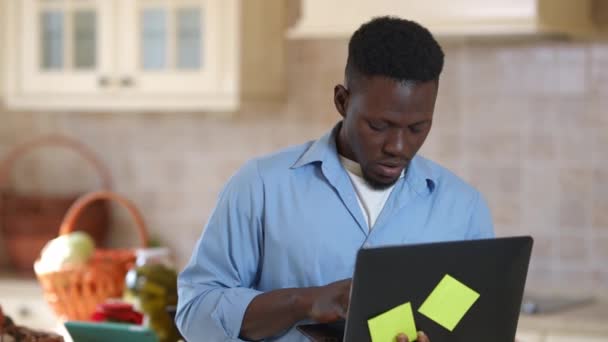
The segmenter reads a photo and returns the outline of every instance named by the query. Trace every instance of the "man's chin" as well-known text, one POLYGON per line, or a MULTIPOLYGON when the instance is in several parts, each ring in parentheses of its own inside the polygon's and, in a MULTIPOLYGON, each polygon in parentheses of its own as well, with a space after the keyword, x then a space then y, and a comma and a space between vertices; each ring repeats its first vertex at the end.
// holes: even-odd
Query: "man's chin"
POLYGON ((393 179, 381 179, 377 177, 374 177, 365 173, 363 175, 366 182, 369 186, 376 190, 384 190, 389 188, 395 184, 398 180, 400 176, 398 176, 393 179))

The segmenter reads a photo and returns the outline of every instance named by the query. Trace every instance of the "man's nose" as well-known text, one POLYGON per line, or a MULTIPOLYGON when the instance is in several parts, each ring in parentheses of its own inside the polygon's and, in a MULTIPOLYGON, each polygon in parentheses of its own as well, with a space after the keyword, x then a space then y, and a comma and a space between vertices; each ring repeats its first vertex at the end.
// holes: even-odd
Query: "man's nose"
POLYGON ((385 153, 397 157, 403 157, 406 153, 407 142, 406 139, 407 138, 406 133, 399 129, 400 130, 395 130, 388 132, 385 141, 383 149, 385 153))

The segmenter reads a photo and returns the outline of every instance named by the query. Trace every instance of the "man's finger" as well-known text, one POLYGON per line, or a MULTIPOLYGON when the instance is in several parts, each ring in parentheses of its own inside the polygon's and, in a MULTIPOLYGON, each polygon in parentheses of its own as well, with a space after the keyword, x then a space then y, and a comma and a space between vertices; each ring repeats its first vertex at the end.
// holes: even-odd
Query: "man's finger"
POLYGON ((418 334, 418 342, 430 342, 429 338, 426 335, 423 331, 419 331, 418 334))
POLYGON ((347 313, 347 309, 345 308, 341 305, 338 304, 334 306, 335 313, 341 318, 344 319, 346 319, 347 313))
POLYGON ((409 342, 408 337, 404 334, 402 333, 398 335, 396 339, 397 342, 409 342))

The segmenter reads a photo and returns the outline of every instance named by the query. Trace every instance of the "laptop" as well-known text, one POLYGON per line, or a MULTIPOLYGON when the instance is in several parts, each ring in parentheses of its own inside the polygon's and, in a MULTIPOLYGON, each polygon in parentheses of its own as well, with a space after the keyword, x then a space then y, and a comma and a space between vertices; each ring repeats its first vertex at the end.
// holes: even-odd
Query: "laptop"
POLYGON ((405 245, 362 249, 358 252, 350 297, 350 304, 346 320, 328 324, 314 324, 300 325, 296 328, 312 341, 329 341, 368 342, 372 340, 368 321, 404 303, 410 303, 416 328, 425 332, 432 342, 468 342, 475 341, 514 342, 533 242, 530 236, 515 237, 405 245), (430 300, 434 300, 434 310, 441 310, 451 307, 454 298, 459 296, 449 292, 465 287, 468 294, 478 294, 454 327, 430 312, 430 300), (445 287, 446 278, 458 286, 445 287), (440 291, 445 291, 442 298, 440 291))

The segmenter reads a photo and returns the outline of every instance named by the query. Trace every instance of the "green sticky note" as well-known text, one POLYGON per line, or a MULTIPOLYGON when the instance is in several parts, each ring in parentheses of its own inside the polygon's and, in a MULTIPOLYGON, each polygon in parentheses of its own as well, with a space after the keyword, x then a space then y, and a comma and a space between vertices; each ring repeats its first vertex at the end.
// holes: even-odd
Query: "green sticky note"
POLYGON ((417 339, 417 332, 412 310, 411 303, 407 302, 392 309, 373 318, 368 320, 368 325, 371 337, 373 342, 394 342, 399 334, 403 333, 407 335, 409 340, 413 342, 417 339))
POLYGON ((454 278, 446 274, 422 305, 418 311, 437 323, 450 331, 454 329, 468 311, 481 295, 454 278))

